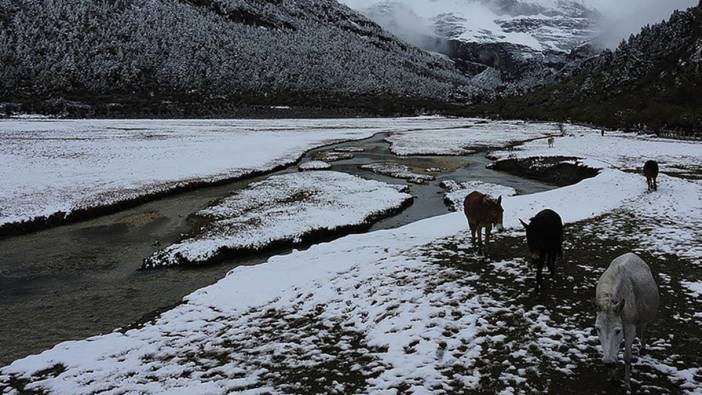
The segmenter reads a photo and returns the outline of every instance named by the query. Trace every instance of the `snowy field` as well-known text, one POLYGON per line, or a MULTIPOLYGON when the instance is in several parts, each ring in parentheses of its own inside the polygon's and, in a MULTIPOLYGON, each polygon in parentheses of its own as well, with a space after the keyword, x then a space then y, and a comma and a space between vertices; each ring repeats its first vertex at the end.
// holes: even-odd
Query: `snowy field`
POLYGON ((423 220, 400 228, 350 236, 272 258, 265 264, 234 269, 223 279, 186 297, 184 303, 141 327, 57 345, 53 349, 17 361, 0 370, 0 385, 20 390, 59 393, 150 393, 157 392, 180 393, 346 393, 397 392, 430 393, 482 392, 511 394, 571 391, 583 393, 616 392, 599 357, 600 349, 593 327, 596 313, 589 301, 594 297, 596 281, 612 259, 623 253, 634 250, 650 264, 661 292, 661 311, 650 329, 648 350, 633 363, 632 384, 636 393, 702 393, 702 350, 698 335, 702 320, 702 301, 699 296, 702 279, 702 183, 661 175, 658 192, 648 193, 642 175, 627 171, 636 167, 634 144, 646 144, 663 165, 663 171, 676 164, 700 158, 699 145, 620 136, 597 137, 592 130, 579 129, 575 136, 556 139, 556 147, 548 149, 542 139, 515 151, 496 152, 494 156, 574 156, 601 169, 598 175, 574 185, 532 195, 503 197, 505 232, 496 236, 488 248, 488 257, 478 256, 470 244, 464 216, 459 212, 423 220), (566 223, 565 255, 554 281, 549 279, 541 296, 532 295, 534 275, 526 261, 526 245, 518 218, 529 218, 545 207, 556 210, 566 223))
POLYGON ((464 155, 488 149, 504 147, 516 143, 541 138, 551 135, 561 134, 556 123, 527 123, 520 121, 494 121, 488 122, 477 119, 466 120, 465 126, 450 129, 434 130, 422 130, 396 133, 385 139, 391 144, 390 150, 397 155, 405 156, 412 155, 464 155))
MULTIPOLYGON (((630 204, 618 211, 619 215, 635 218, 638 231, 629 233, 626 237, 649 246, 654 250, 665 253, 685 256, 702 266, 702 184, 686 178, 687 174, 702 170, 702 143, 683 142, 646 136, 608 132, 604 137, 592 129, 568 125, 568 136, 555 139, 554 148, 548 148, 544 141, 529 142, 512 150, 490 153, 490 157, 496 159, 546 157, 575 157, 580 164, 597 169, 614 168, 630 172, 635 171, 640 173, 645 161, 651 159, 658 161, 662 175, 658 176, 659 193, 644 194, 637 197, 636 204, 630 204)), ((593 200, 606 200, 610 191, 606 191, 599 195, 592 195, 593 200)), ((646 180, 640 175, 643 185, 646 180)))
POLYGON ((344 173, 329 171, 312 171, 274 176, 253 184, 245 189, 197 213, 204 224, 197 234, 155 253, 144 264, 145 268, 176 265, 205 263, 228 251, 232 253, 257 251, 275 244, 295 244, 316 233, 332 233, 347 228, 369 225, 374 221, 392 213, 411 203, 413 196, 400 191, 406 187, 365 179, 344 173))
POLYGON ((446 180, 441 182, 440 186, 445 191, 444 196, 444 200, 451 211, 463 211, 463 204, 467 195, 474 191, 477 191, 496 199, 502 196, 513 196, 518 193, 514 188, 501 185, 474 180, 459 182, 451 180, 446 180))
POLYGON ((178 188, 187 185, 237 178, 295 162, 307 150, 334 142, 367 138, 378 132, 462 127, 470 120, 456 118, 419 117, 391 119, 259 120, 74 120, 20 119, 0 120, 0 225, 112 204, 178 188))
POLYGON ((554 148, 549 148, 547 142, 543 140, 529 142, 512 150, 495 153, 491 154, 491 158, 498 159, 557 156, 582 158, 581 163, 593 168, 615 167, 624 170, 640 170, 646 160, 655 160, 659 163, 662 172, 671 174, 686 173, 697 170, 702 172, 702 143, 686 142, 657 138, 651 135, 636 135, 613 132, 608 132, 602 137, 599 131, 586 127, 571 125, 566 125, 567 137, 555 137, 554 148))

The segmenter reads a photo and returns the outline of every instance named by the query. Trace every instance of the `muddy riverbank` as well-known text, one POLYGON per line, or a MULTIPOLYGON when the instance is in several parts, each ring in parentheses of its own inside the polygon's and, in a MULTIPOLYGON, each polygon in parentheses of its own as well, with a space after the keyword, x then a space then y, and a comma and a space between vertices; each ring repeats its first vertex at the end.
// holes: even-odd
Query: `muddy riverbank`
POLYGON ((536 158, 512 159, 500 160, 490 164, 490 168, 517 176, 537 180, 559 186, 565 186, 574 184, 585 179, 594 177, 598 174, 598 170, 580 165, 576 163, 578 158, 568 157, 555 157, 543 158, 540 157, 536 158))
MULTIPOLYGON (((159 248, 173 243, 192 230, 194 224, 191 214, 255 181, 265 178, 269 175, 184 192, 101 217, 11 238, 0 240, 0 249, 3 253, 0 266, 0 365, 48 348, 61 341, 82 338, 103 333, 141 321, 166 307, 177 304, 186 294, 215 282, 235 266, 262 263, 271 255, 288 253, 284 248, 242 257, 230 258, 217 265, 194 268, 174 268, 151 271, 139 270, 143 260, 159 248)), ((397 158, 390 153, 382 133, 368 140, 343 143, 314 150, 307 153, 301 161, 311 160, 318 152, 353 146, 363 148, 364 152, 353 152, 354 158, 331 163, 331 169, 396 184, 406 184, 400 180, 359 169, 361 165, 381 161, 391 161, 407 165, 418 173, 435 175, 435 179, 422 185, 409 184, 410 193, 415 196, 414 204, 399 214, 379 220, 369 230, 392 228, 448 212, 439 183, 445 180, 465 180, 474 179, 513 187, 521 194, 533 193, 555 188, 547 184, 486 168, 490 162, 483 153, 465 156, 447 157, 422 156, 397 158), (440 173, 426 171, 435 168, 441 169, 440 173)), ((295 165, 271 174, 299 171, 295 165)), ((299 247, 309 247, 312 241, 299 247)))

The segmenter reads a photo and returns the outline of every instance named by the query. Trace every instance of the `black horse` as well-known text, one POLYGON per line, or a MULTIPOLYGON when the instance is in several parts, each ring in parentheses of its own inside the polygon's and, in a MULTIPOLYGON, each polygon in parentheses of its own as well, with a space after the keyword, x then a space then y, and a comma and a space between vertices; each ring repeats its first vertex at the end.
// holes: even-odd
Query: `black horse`
POLYGON ((657 162, 652 160, 649 160, 644 163, 643 172, 647 180, 648 188, 649 191, 657 191, 657 179, 659 172, 659 166, 657 162))
POLYGON ((558 256, 562 256, 563 228, 563 224, 560 216, 554 211, 549 209, 545 209, 532 218, 528 224, 521 220, 520 221, 526 230, 527 236, 527 242, 532 262, 537 271, 537 278, 535 291, 537 294, 542 286, 542 273, 544 264, 548 265, 552 278, 555 278, 555 262, 558 256))

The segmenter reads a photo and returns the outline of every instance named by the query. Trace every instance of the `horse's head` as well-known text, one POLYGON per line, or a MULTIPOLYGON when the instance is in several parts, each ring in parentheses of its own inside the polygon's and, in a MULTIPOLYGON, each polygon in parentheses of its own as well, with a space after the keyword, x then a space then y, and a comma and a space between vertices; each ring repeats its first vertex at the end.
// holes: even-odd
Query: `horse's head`
POLYGON ((501 231, 504 229, 503 224, 503 216, 504 210, 501 204, 502 200, 501 196, 496 199, 491 198, 486 196, 484 199, 485 204, 488 209, 489 217, 489 222, 494 226, 497 231, 501 231))
POLYGON ((626 302, 624 299, 617 301, 612 301, 609 306, 601 306, 597 314, 595 326, 602 348, 603 354, 602 360, 605 365, 612 368, 616 363, 619 350, 624 334, 621 314, 626 302))
POLYGON ((542 243, 537 243, 537 232, 534 228, 531 223, 527 224, 521 218, 519 221, 526 230, 527 242, 531 259, 535 261, 539 259, 543 251, 540 247, 542 243))

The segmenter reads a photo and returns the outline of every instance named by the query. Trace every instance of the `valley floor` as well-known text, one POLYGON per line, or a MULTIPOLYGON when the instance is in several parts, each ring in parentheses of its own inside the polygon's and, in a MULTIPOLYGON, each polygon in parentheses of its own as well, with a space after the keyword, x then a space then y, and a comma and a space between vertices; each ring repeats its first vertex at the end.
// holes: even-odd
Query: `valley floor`
POLYGON ((204 185, 234 180, 272 171, 294 163, 308 150, 340 141, 365 139, 377 133, 392 132, 400 135, 425 130, 453 136, 441 146, 467 147, 475 145, 501 147, 512 141, 522 141, 552 133, 556 126, 548 123, 498 122, 489 124, 477 119, 433 117, 418 118, 263 120, 80 120, 20 119, 0 120, 0 208, 0 235, 23 233, 28 229, 35 229, 63 223, 70 219, 91 217, 104 212, 106 208, 118 209, 126 204, 142 202, 155 197, 204 185), (491 132, 496 134, 487 140, 483 136, 491 132), (496 133, 503 128, 509 128, 509 133, 496 133))
MULTIPOLYGON (((650 264, 660 288, 662 303, 659 317, 651 329, 648 351, 634 363, 633 386, 638 393, 702 393, 701 299, 702 275, 702 184, 696 180, 661 175, 659 192, 647 193, 644 179, 616 160, 630 154, 627 144, 616 144, 600 157, 597 150, 574 152, 587 141, 598 138, 593 130, 579 130, 576 135, 556 140, 556 148, 543 151, 544 139, 525 144, 520 150, 491 154, 497 158, 541 156, 576 156, 580 162, 597 167, 600 173, 575 185, 536 194, 504 197, 506 231, 491 244, 486 258, 476 254, 470 245, 464 215, 459 212, 422 220, 400 228, 350 236, 270 259, 262 265, 236 268, 217 283, 187 296, 184 303, 141 327, 59 345, 43 353, 22 359, 0 370, 0 387, 7 391, 46 391, 58 393, 130 392, 215 393, 230 391, 252 393, 484 392, 515 393, 542 392, 601 393, 617 389, 607 382, 593 328, 596 309, 590 304, 597 279, 614 257, 635 250, 650 264), (533 273, 526 262, 524 236, 518 224, 546 207, 557 210, 567 224, 565 254, 557 273, 540 296, 533 295, 533 273)), ((647 139, 667 170, 679 158, 701 158, 700 150, 672 153, 667 142, 647 139)))

